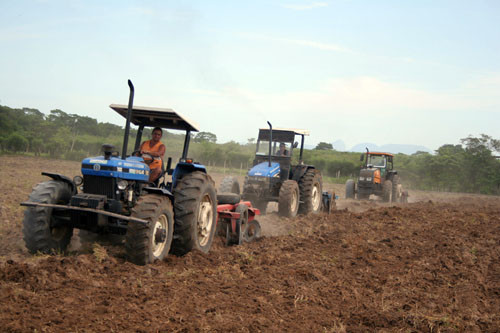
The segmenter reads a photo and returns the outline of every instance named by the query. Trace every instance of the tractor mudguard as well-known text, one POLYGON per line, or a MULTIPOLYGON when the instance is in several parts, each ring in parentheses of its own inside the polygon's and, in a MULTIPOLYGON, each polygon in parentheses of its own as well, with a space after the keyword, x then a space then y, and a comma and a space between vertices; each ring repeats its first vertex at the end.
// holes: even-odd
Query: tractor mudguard
POLYGON ((47 176, 55 180, 64 182, 70 185, 72 191, 72 195, 76 194, 77 192, 77 187, 73 180, 66 176, 54 173, 44 172, 40 173, 45 176, 47 176))
POLYGON ((316 169, 312 166, 308 165, 296 165, 293 171, 293 175, 291 179, 296 181, 298 182, 306 172, 310 169, 316 169))
POLYGON ((172 193, 166 189, 162 188, 150 187, 144 187, 144 190, 149 193, 155 194, 166 195, 172 202, 174 197, 172 193))
POLYGON ((206 174, 207 173, 206 168, 204 165, 196 163, 178 162, 172 174, 172 182, 173 188, 175 188, 178 180, 182 178, 184 175, 192 173, 196 171, 200 171, 206 174))

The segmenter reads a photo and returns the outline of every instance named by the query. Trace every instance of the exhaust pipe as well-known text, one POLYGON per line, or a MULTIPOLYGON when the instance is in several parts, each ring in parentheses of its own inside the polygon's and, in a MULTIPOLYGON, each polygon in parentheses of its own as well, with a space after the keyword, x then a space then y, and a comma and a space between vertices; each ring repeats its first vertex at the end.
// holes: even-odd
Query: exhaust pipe
POLYGON ((271 163, 272 144, 272 126, 270 122, 268 120, 267 122, 270 128, 269 146, 269 161, 268 165, 270 168, 272 164, 271 163))
POLYGON ((122 153, 122 159, 125 160, 127 152, 128 140, 130 129, 130 123, 133 104, 134 94, 134 87, 131 81, 132 80, 128 80, 128 85, 130 89, 128 108, 126 122, 124 138, 122 153))

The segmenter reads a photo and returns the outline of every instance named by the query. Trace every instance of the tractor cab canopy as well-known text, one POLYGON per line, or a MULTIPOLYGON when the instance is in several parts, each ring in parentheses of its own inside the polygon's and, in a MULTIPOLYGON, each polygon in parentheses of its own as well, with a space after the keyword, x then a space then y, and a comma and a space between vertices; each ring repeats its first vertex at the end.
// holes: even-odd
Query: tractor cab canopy
MULTIPOLYGON (((392 169, 394 155, 389 153, 381 152, 367 152, 366 165, 367 167, 384 168, 389 167, 389 169, 392 169)), ((364 155, 363 153, 362 158, 364 155)))
MULTIPOLYGON (((137 106, 133 106, 131 111, 130 122, 135 125, 139 126, 134 147, 134 151, 138 151, 142 138, 142 134, 144 127, 158 127, 166 129, 184 130, 186 132, 181 160, 186 160, 190 141, 190 132, 198 132, 199 128, 198 124, 188 119, 172 109, 166 108, 147 107, 137 106)), ((128 107, 127 105, 111 104, 110 107, 126 119, 127 119, 128 107)), ((124 143, 124 152, 127 146, 124 143)), ((127 130, 125 135, 127 136, 127 130)))
MULTIPOLYGON (((158 127, 168 129, 173 129, 194 132, 198 132, 199 128, 198 124, 188 119, 172 109, 166 108, 147 107, 137 106, 132 106, 131 123, 140 127, 158 127)), ((126 119, 127 117, 128 105, 111 104, 110 107, 126 119)))
MULTIPOLYGON (((296 135, 300 135, 302 138, 301 152, 303 148, 304 136, 309 136, 309 131, 305 130, 298 129, 282 128, 273 128, 272 132, 271 155, 278 156, 287 157, 291 156, 292 149, 298 147, 298 142, 294 142, 296 135)), ((257 148, 256 155, 269 155, 269 142, 271 135, 269 128, 265 128, 259 130, 259 135, 257 144, 257 148)))

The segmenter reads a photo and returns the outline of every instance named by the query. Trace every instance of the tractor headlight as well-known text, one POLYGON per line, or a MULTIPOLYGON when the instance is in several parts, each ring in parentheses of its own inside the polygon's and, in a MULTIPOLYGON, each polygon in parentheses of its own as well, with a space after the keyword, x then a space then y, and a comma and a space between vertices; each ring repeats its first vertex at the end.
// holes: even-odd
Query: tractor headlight
POLYGON ((366 179, 363 177, 359 177, 359 181, 363 181, 366 179))
POLYGON ((125 180, 120 180, 117 182, 117 186, 119 190, 125 190, 128 185, 128 182, 125 180))
POLYGON ((73 182, 74 182, 76 186, 79 186, 83 184, 83 178, 80 176, 76 176, 73 178, 73 182))
POLYGON ((366 177, 366 181, 372 181, 372 177, 366 177))

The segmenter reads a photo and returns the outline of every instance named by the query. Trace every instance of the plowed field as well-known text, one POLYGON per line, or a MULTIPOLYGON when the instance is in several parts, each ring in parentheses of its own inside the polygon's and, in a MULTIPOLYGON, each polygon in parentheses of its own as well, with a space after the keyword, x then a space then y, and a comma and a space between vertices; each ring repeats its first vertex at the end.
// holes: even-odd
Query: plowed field
MULTIPOLYGON (((39 174, 42 170, 62 173, 71 177, 79 173, 79 163, 0 155, 0 330, 12 332, 112 332, 232 331, 349 332, 500 332, 500 197, 410 191, 410 203, 393 205, 372 200, 360 202, 343 199, 343 187, 326 184, 325 189, 335 189, 340 197, 336 211, 329 215, 300 216, 294 219, 282 219, 271 208, 269 214, 260 218, 264 236, 257 242, 226 248, 218 237, 209 254, 193 252, 183 257, 168 256, 165 261, 142 267, 125 262, 123 248, 97 244, 80 246, 76 231, 68 254, 52 256, 32 256, 27 253, 22 238, 23 209, 18 203, 27 199, 33 185, 46 179, 39 174)), ((220 181, 223 175, 216 175, 216 181, 220 181)))

